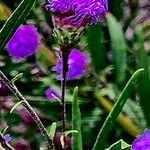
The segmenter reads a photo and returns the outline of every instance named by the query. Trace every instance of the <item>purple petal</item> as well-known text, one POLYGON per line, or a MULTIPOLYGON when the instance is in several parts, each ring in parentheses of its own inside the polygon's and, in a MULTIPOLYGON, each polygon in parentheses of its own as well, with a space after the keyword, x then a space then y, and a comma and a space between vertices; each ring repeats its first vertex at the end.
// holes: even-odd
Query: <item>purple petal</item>
MULTIPOLYGON (((81 78, 85 73, 85 69, 88 63, 88 57, 86 55, 79 51, 75 49, 73 49, 70 54, 68 60, 68 65, 67 80, 72 80, 81 78)), ((57 72, 59 75, 57 77, 58 80, 63 80, 62 73, 62 58, 58 58, 57 63, 57 65, 56 66, 52 68, 52 70, 57 72)))
POLYGON ((10 134, 7 134, 3 136, 3 137, 7 143, 11 141, 11 137, 10 134))
POLYGON ((97 23, 100 19, 108 10, 108 4, 107 0, 52 0, 47 2, 49 3, 46 5, 46 9, 51 11, 53 13, 55 22, 59 25, 61 26, 64 25, 69 25, 77 27, 83 27, 89 25, 91 25, 97 23))
POLYGON ((61 96, 59 94, 54 88, 50 87, 49 87, 45 92, 47 99, 52 100, 57 99, 61 100, 61 96))
POLYGON ((131 150, 150 150, 150 129, 146 129, 144 132, 144 134, 137 137, 138 138, 134 140, 132 144, 131 150))

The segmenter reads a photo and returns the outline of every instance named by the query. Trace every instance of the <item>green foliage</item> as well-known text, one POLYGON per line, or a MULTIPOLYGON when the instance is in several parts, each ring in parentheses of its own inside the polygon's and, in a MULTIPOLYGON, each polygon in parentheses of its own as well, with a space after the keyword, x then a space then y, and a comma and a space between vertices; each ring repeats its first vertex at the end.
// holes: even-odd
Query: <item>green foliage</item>
POLYGON ((115 67, 116 81, 117 85, 118 85, 122 84, 125 78, 126 64, 126 55, 127 47, 124 37, 123 32, 120 25, 118 23, 114 16, 112 14, 108 13, 107 16, 107 22, 110 36, 111 40, 111 46, 113 57, 114 69, 115 67))
MULTIPOLYGON (((137 134, 129 125, 129 121, 134 124, 135 129, 138 129, 138 133, 144 130, 146 119, 148 124, 147 126, 150 126, 149 109, 150 104, 148 99, 150 96, 149 91, 150 87, 149 74, 149 50, 145 45, 145 41, 150 39, 149 32, 149 23, 141 24, 143 32, 140 29, 134 30, 135 17, 137 19, 138 1, 133 1, 129 3, 127 1, 115 0, 113 1, 109 1, 109 10, 114 16, 108 13, 107 18, 107 25, 105 22, 95 25, 87 27, 86 37, 87 39, 81 37, 82 41, 74 47, 84 50, 89 49, 88 53, 91 57, 91 61, 98 76, 92 72, 91 64, 87 66, 87 71, 85 77, 81 79, 67 82, 66 103, 67 128, 68 130, 64 132, 64 136, 71 134, 75 137, 74 144, 75 145, 74 150, 82 149, 91 150, 96 138, 98 132, 105 120, 107 114, 111 109, 107 110, 107 104, 102 105, 94 95, 97 93, 105 98, 104 101, 113 105, 118 98, 118 96, 124 86, 125 81, 127 81, 133 72, 137 68, 143 68, 145 69, 139 81, 132 85, 138 87, 138 91, 132 90, 131 95, 123 109, 124 121, 127 121, 127 126, 122 125, 123 122, 117 120, 116 126, 112 127, 121 108, 117 109, 114 116, 108 126, 108 130, 106 130, 105 135, 111 134, 110 138, 101 137, 101 142, 105 147, 109 147, 114 141, 118 141, 109 148, 111 150, 117 147, 120 150, 125 143, 117 139, 126 139, 127 143, 131 143, 137 134), (111 62, 107 60, 106 52, 110 52, 111 50, 113 54, 113 61, 111 62), (74 95, 74 100, 72 106, 72 100, 73 98, 72 91, 75 86, 80 86, 79 95, 76 88, 74 95), (127 15, 122 13, 127 8, 132 12, 127 15), (116 92, 114 88, 122 89, 116 92), (81 121, 82 123, 82 137, 81 134, 81 121), (131 36, 136 34, 136 38, 131 36), (117 23, 121 20, 121 24, 117 23), (80 110, 82 114, 82 119, 81 117, 80 110), (113 72, 115 68, 115 75, 113 72), (70 117, 72 113, 73 118, 70 117), (107 32, 107 26, 109 32, 107 32)), ((0 50, 3 50, 9 40, 20 24, 25 23, 33 23, 37 28, 42 38, 42 44, 40 47, 36 56, 32 56, 20 62, 16 62, 11 59, 6 51, 1 51, 0 58, 0 68, 10 79, 12 78, 18 88, 28 100, 30 104, 34 107, 45 126, 45 127, 49 129, 49 125, 53 122, 49 136, 53 139, 56 129, 56 120, 57 122, 57 130, 61 131, 62 126, 61 121, 61 117, 62 107, 58 101, 47 101, 44 96, 45 90, 50 86, 56 89, 59 94, 60 92, 60 82, 56 80, 57 74, 52 72, 51 69, 56 63, 56 59, 53 53, 58 39, 54 40, 52 32, 53 26, 50 11, 43 11, 43 4, 47 2, 47 0, 37 0, 34 8, 30 14, 29 13, 33 5, 35 0, 15 0, 11 3, 10 0, 6 0, 0 3, 0 27, 2 29, 0 32, 0 50), (3 10, 4 6, 3 3, 9 8, 3 10), (18 6, 11 16, 11 10, 13 10, 18 6), (24 76, 20 79, 21 75, 20 72, 23 72, 24 76), (10 16, 8 20, 6 19, 10 16)), ((21 102, 17 103, 15 99, 8 90, 6 93, 9 96, 4 97, 0 103, 0 108, 2 108, 2 112, 0 118, 1 122, 6 122, 9 127, 7 133, 10 133, 13 139, 11 143, 18 141, 18 139, 25 139, 30 145, 32 149, 39 149, 39 147, 45 145, 45 141, 37 130, 32 120, 27 116, 25 120, 23 115, 24 110, 17 109, 21 102), (12 108, 13 113, 10 115, 8 108, 12 108), (26 130, 24 134, 24 129, 26 130)), ((0 87, 0 94, 3 94, 3 83, 0 87)), ((64 137, 61 135, 61 142, 64 146, 64 137)), ((1 132, 5 128, 2 123, 0 127, 1 132)), ((40 150, 45 150, 45 147, 41 147, 40 150)), ((121 107, 126 99, 126 97, 121 104, 121 107)), ((101 146, 99 149, 104 150, 101 146)))
POLYGON ((54 124, 53 122, 50 128, 49 135, 49 136, 52 141, 53 141, 56 130, 57 125, 55 121, 54 124))
POLYGON ((74 91, 73 94, 74 92, 74 97, 72 107, 72 128, 73 130, 77 130, 78 132, 79 133, 74 133, 72 134, 73 138, 72 146, 72 150, 82 150, 82 143, 81 128, 81 116, 79 107, 78 102, 78 87, 75 87, 74 91))
POLYGON ((64 137, 66 137, 70 134, 72 133, 73 134, 77 134, 79 132, 76 130, 67 130, 69 131, 65 131, 63 136, 63 133, 60 138, 60 141, 63 148, 64 148, 64 137))
POLYGON ((149 88, 150 90, 150 84, 149 71, 148 56, 146 51, 144 47, 144 39, 143 34, 140 28, 137 28, 136 33, 136 38, 138 50, 137 53, 137 64, 138 68, 143 67, 144 69, 144 73, 143 73, 139 82, 138 91, 138 95, 139 93, 140 99, 142 101, 140 101, 145 117, 147 122, 147 126, 150 127, 150 108, 149 110, 150 103, 149 99, 150 95, 149 88))
POLYGON ((23 73, 20 73, 16 75, 11 81, 12 85, 13 84, 23 76, 23 73))
POLYGON ((14 105, 10 111, 10 113, 14 113, 12 112, 23 103, 24 103, 24 101, 20 101, 18 102, 14 105))
POLYGON ((122 139, 118 141, 112 145, 108 148, 105 150, 130 150, 130 145, 125 142, 122 140, 122 139))
POLYGON ((100 22, 99 24, 88 27, 87 34, 88 49, 89 49, 91 55, 92 61, 92 62, 97 73, 99 73, 103 68, 104 70, 105 64, 105 58, 106 54, 105 56, 104 42, 104 38, 102 30, 102 26, 100 22))
POLYGON ((94 145, 93 150, 99 150, 101 148, 103 149, 105 139, 107 136, 113 125, 121 111, 122 111, 123 107, 129 96, 133 87, 133 83, 135 83, 135 82, 143 72, 144 70, 145 69, 140 69, 136 71, 131 77, 123 90, 118 99, 116 103, 106 119, 99 133, 98 134, 96 141, 94 145))
POLYGON ((23 0, 14 12, 8 19, 4 25, 0 32, 0 50, 4 49, 7 43, 12 36, 16 30, 23 22, 28 15, 35 1, 36 0, 23 0))

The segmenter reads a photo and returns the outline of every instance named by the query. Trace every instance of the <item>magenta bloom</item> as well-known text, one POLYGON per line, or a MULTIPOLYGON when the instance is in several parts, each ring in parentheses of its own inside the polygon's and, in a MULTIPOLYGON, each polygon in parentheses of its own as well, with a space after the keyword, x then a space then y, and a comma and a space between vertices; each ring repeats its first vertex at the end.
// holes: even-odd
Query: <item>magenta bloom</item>
POLYGON ((46 9, 48 9, 53 13, 55 22, 61 26, 62 25, 70 25, 76 27, 84 27, 88 25, 96 24, 100 19, 108 10, 108 5, 107 0, 48 0, 49 4, 46 5, 46 9))
POLYGON ((7 143, 11 141, 11 137, 10 134, 7 134, 2 137, 6 140, 4 141, 7 142, 7 143))
POLYGON ((37 32, 35 27, 32 25, 21 25, 16 31, 13 36, 10 40, 6 46, 7 51, 9 52, 10 56, 14 57, 13 58, 18 60, 19 59, 25 58, 29 56, 34 54, 38 48, 40 44, 40 40, 38 32, 37 32))
MULTIPOLYGON (((88 57, 84 54, 81 52, 75 49, 73 49, 70 54, 68 60, 68 65, 67 80, 71 80, 78 79, 84 75, 85 73, 85 68, 88 62, 88 57)), ((59 74, 57 78, 59 80, 63 80, 62 73, 62 58, 58 58, 57 63, 57 65, 56 66, 52 68, 52 70, 57 72, 59 74)))
POLYGON ((144 134, 139 136, 138 138, 137 136, 137 140, 136 138, 132 144, 131 150, 150 150, 150 130, 148 129, 147 128, 144 132, 144 134))
POLYGON ((57 99, 61 100, 61 96, 60 95, 54 88, 50 87, 46 90, 45 94, 47 98, 47 99, 52 100, 57 99))
POLYGON ((22 139, 22 140, 16 142, 14 146, 15 148, 15 150, 31 150, 31 148, 28 142, 28 141, 22 139))

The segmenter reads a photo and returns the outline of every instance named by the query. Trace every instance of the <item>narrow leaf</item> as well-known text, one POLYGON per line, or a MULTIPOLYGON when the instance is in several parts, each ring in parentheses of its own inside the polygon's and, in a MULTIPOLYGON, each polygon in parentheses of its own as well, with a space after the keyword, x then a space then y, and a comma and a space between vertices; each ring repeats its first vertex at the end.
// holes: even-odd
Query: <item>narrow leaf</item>
POLYGON ((66 137, 68 135, 72 133, 78 133, 78 131, 76 130, 68 130, 70 131, 65 131, 64 134, 61 135, 60 140, 62 147, 63 149, 64 147, 64 135, 66 137))
POLYGON ((35 1, 36 0, 23 0, 14 12, 8 19, 1 30, 0 31, 0 50, 4 49, 6 45, 16 30, 23 22, 28 15, 35 1))
POLYGON ((104 149, 107 150, 130 150, 130 145, 125 142, 121 139, 121 140, 118 141, 109 147, 110 148, 104 149))
POLYGON ((10 113, 14 113, 12 112, 20 105, 25 101, 20 101, 18 102, 14 105, 10 111, 10 113))
POLYGON ((77 130, 78 132, 77 134, 75 133, 72 134, 73 138, 72 150, 82 150, 82 142, 81 127, 81 115, 78 103, 78 87, 75 87, 73 94, 74 96, 72 107, 72 128, 73 130, 77 130))
POLYGON ((143 72, 140 82, 139 80, 138 93, 140 98, 140 102, 145 116, 147 122, 147 126, 150 127, 150 108, 149 110, 150 103, 149 99, 150 95, 150 85, 149 72, 148 55, 144 47, 144 36, 140 28, 137 28, 136 33, 136 40, 138 49, 137 54, 138 55, 137 60, 137 64, 138 68, 143 67, 144 69, 144 74, 143 72))
POLYGON ((106 54, 105 56, 104 40, 102 28, 102 26, 99 22, 99 24, 92 26, 88 27, 87 34, 88 49, 89 49, 91 55, 92 61, 94 67, 96 72, 99 73, 103 68, 104 70, 105 64, 105 58, 106 54))
POLYGON ((3 131, 2 134, 5 135, 7 130, 9 127, 10 126, 6 126, 3 131))
POLYGON ((76 130, 68 130, 70 131, 65 131, 64 133, 65 137, 70 134, 73 133, 78 133, 78 131, 76 130))
POLYGON ((56 130, 57 125, 55 121, 53 124, 52 122, 52 126, 51 124, 49 135, 51 140, 53 141, 56 130))
POLYGON ((12 84, 16 83, 14 82, 20 79, 23 75, 23 73, 20 73, 16 75, 11 81, 12 84))
POLYGON ((119 85, 123 82, 125 78, 126 64, 126 53, 127 47, 124 37, 123 32, 120 25, 119 25, 117 21, 112 14, 108 13, 107 16, 107 21, 110 37, 111 41, 111 45, 113 57, 113 61, 115 69, 116 79, 117 84, 119 85))
POLYGON ((140 69, 136 71, 135 72, 131 77, 124 88, 118 99, 113 108, 106 119, 103 125, 98 134, 96 141, 94 145, 93 150, 96 150, 103 149, 103 145, 106 138, 108 134, 115 122, 118 116, 122 110, 124 105, 128 98, 130 94, 132 89, 135 82, 143 72, 144 70, 145 69, 140 69))

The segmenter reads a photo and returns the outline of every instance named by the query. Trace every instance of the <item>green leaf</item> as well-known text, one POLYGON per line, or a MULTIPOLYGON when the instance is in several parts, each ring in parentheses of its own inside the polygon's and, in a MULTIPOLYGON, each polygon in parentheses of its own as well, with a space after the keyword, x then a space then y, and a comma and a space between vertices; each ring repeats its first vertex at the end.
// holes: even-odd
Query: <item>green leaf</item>
POLYGON ((25 101, 20 101, 18 102, 14 105, 10 111, 10 113, 14 113, 12 112, 20 105, 25 101))
POLYGON ((23 0, 14 12, 8 19, 1 30, 0 31, 0 50, 4 49, 6 45, 16 30, 23 22, 28 15, 35 1, 36 0, 23 0))
POLYGON ((99 24, 92 26, 88 27, 87 34, 88 49, 89 49, 91 55, 92 61, 93 64, 96 72, 99 73, 103 68, 104 70, 105 64, 105 58, 106 54, 105 56, 104 40, 102 28, 102 26, 99 22, 99 24))
POLYGON ((3 131, 2 134, 5 135, 7 130, 8 130, 9 126, 6 126, 3 131))
POLYGON ((111 41, 111 45, 113 57, 113 61, 115 69, 116 79, 117 84, 119 85, 123 82, 125 78, 126 64, 126 55, 127 47, 124 37, 123 32, 120 25, 119 25, 117 21, 112 14, 108 13, 107 16, 107 21, 110 37, 111 41))
POLYGON ((130 145, 125 142, 121 139, 121 140, 118 141, 109 147, 110 148, 104 149, 107 150, 130 150, 130 145))
POLYGON ((23 73, 20 73, 16 75, 11 81, 12 84, 16 83, 14 82, 20 79, 23 75, 23 73))
POLYGON ((134 72, 134 73, 129 80, 123 90, 118 99, 113 108, 106 119, 103 125, 98 134, 96 141, 92 150, 99 150, 100 148, 103 149, 104 143, 106 142, 104 142, 109 132, 112 128, 112 127, 114 124, 118 116, 122 110, 124 105, 126 102, 130 94, 132 89, 133 89, 133 86, 135 82, 140 76, 144 71, 144 69, 140 69, 134 72))
POLYGON ((68 135, 72 133, 78 133, 78 131, 76 130, 69 130, 64 132, 65 137, 68 135))
POLYGON ((57 125, 55 121, 54 124, 53 122, 50 128, 49 135, 51 140, 53 141, 56 130, 57 125))
POLYGON ((78 131, 76 130, 68 130, 70 131, 65 131, 63 136, 63 133, 60 138, 60 143, 61 141, 62 148, 64 148, 64 135, 66 137, 68 135, 72 133, 78 133, 78 131))
POLYGON ((73 92, 74 100, 73 98, 72 111, 72 128, 73 130, 77 130, 78 132, 78 134, 74 133, 72 135, 73 139, 72 150, 82 150, 82 142, 81 127, 81 115, 78 103, 78 87, 75 87, 73 92))
POLYGON ((147 126, 150 127, 150 108, 149 110, 150 103, 149 99, 150 95, 150 83, 149 72, 148 55, 144 47, 144 36, 140 28, 137 28, 136 31, 136 40, 137 44, 136 42, 138 48, 137 55, 138 55, 137 60, 137 64, 138 68, 142 67, 144 68, 144 72, 141 77, 140 82, 139 80, 138 93, 140 98, 140 102, 142 107, 143 112, 147 122, 147 126))

